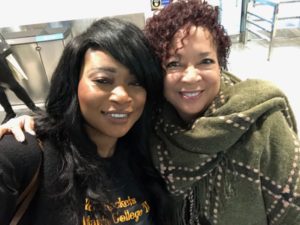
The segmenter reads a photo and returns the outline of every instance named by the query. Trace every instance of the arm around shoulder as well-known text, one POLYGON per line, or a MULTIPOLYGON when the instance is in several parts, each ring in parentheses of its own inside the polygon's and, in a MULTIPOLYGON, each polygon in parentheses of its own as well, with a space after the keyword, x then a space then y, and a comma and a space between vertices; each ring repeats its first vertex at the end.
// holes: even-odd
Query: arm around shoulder
POLYGON ((34 121, 33 117, 27 115, 23 115, 16 118, 10 120, 4 124, 0 125, 0 138, 7 134, 8 134, 12 133, 17 141, 21 142, 25 141, 25 132, 26 132, 32 135, 35 135, 34 126, 34 121))

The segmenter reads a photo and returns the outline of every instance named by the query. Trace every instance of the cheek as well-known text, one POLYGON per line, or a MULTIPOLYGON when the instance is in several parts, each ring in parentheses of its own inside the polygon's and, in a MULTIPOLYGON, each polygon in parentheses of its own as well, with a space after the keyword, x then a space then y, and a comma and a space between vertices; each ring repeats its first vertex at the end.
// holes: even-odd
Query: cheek
POLYGON ((136 104, 137 108, 139 108, 143 109, 145 105, 147 96, 146 91, 141 91, 141 92, 134 95, 135 97, 136 95, 136 104))
POLYGON ((87 89, 85 85, 84 86, 82 81, 80 81, 78 85, 78 97, 79 105, 82 111, 82 107, 83 107, 85 103, 83 102, 86 102, 86 95, 85 95, 87 92, 86 88, 87 89))
POLYGON ((216 76, 211 76, 209 80, 210 85, 214 88, 212 89, 219 90, 220 86, 220 75, 214 75, 216 76))
POLYGON ((163 89, 164 97, 168 100, 170 101, 170 95, 171 97, 174 89, 175 91, 176 83, 178 81, 177 76, 173 74, 171 75, 172 74, 167 74, 166 76, 165 74, 164 80, 164 84, 163 89))
POLYGON ((81 80, 79 83, 78 88, 78 99, 80 108, 82 113, 83 113, 89 108, 93 106, 94 104, 93 105, 94 100, 92 100, 96 97, 92 94, 92 90, 89 87, 85 82, 81 80))
POLYGON ((169 74, 165 74, 164 79, 164 86, 166 86, 170 87, 174 85, 180 78, 178 78, 182 75, 179 73, 167 73, 169 74))
POLYGON ((135 119, 134 120, 135 122, 139 119, 142 114, 143 113, 146 102, 147 94, 146 96, 146 91, 140 91, 138 92, 132 93, 133 99, 133 104, 132 106, 134 111, 134 115, 135 119))

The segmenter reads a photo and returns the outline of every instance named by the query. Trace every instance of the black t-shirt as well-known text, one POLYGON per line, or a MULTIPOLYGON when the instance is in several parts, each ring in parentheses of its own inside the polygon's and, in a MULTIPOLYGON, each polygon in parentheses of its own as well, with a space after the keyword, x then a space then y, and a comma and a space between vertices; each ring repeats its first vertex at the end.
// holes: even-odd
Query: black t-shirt
MULTIPOLYGON (((114 212, 112 212, 111 218, 113 222, 112 224, 127 225, 153 225, 153 222, 151 222, 150 213, 151 208, 145 194, 142 190, 141 185, 135 178, 129 166, 130 155, 128 153, 127 149, 117 149, 113 157, 104 159, 106 165, 107 171, 106 171, 111 183, 111 190, 110 190, 112 202, 116 209, 114 212)), ((106 221, 94 221, 90 215, 91 211, 91 207, 89 199, 86 199, 85 204, 85 214, 83 220, 83 225, 103 225, 110 224, 106 221)))
MULTIPOLYGON (((5 135, 0 143, 0 225, 8 224, 14 212, 15 206, 19 193, 25 188, 35 172, 38 165, 41 159, 41 152, 35 137, 26 134, 26 142, 22 143, 16 142, 12 135, 5 135)), ((102 159, 101 165, 107 165, 105 170, 108 174, 111 184, 108 192, 112 195, 110 199, 113 199, 112 204, 114 204, 117 212, 110 215, 113 223, 108 225, 154 225, 151 221, 151 209, 145 193, 141 187, 141 183, 136 180, 129 166, 129 161, 133 160, 128 150, 125 148, 117 150, 113 157, 106 159, 102 159)), ((25 225, 74 225, 74 221, 70 217, 69 206, 69 202, 53 195, 53 183, 56 179, 59 168, 60 160, 59 152, 52 145, 45 141, 44 143, 43 160, 40 173, 39 188, 19 224, 25 225)), ((83 201, 79 203, 78 207, 83 210, 85 209, 85 216, 81 219, 83 225, 107 225, 107 222, 103 222, 92 221, 90 215, 91 215, 88 198, 84 205, 84 197, 83 196, 83 201)))

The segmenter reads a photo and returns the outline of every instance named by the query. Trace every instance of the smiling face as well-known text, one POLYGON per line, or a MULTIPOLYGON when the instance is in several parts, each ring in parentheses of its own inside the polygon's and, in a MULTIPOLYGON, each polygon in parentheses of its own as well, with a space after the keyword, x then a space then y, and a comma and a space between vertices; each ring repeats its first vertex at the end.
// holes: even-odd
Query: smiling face
POLYGON ((81 113, 86 123, 85 128, 90 138, 95 142, 106 146, 102 147, 103 151, 116 143, 117 139, 125 135, 140 117, 143 111, 146 99, 146 91, 138 82, 133 74, 131 74, 129 70, 109 55, 104 52, 95 50, 88 50, 85 55, 83 66, 80 76, 78 88, 78 97, 81 113))
POLYGON ((174 36, 170 50, 170 57, 162 64, 165 69, 164 86, 164 96, 175 108, 179 114, 184 120, 189 121, 197 118, 198 115, 206 109, 216 96, 218 94, 220 86, 220 68, 217 57, 217 51, 215 46, 214 46, 212 37, 208 30, 198 27, 192 26, 189 35, 182 40, 182 37, 186 34, 184 29, 179 30, 174 36))

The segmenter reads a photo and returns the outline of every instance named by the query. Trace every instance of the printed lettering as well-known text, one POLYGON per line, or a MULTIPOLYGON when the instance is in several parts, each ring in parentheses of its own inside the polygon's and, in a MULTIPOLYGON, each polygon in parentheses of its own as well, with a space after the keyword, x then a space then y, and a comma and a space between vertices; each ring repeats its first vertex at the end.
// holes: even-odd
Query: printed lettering
POLYGON ((130 212, 129 210, 124 210, 124 214, 120 215, 113 215, 113 220, 115 224, 126 222, 131 220, 135 220, 137 223, 139 220, 140 216, 144 215, 143 214, 143 210, 141 209, 134 212, 130 212))
POLYGON ((92 211, 91 207, 90 200, 86 198, 85 201, 85 210, 88 211, 92 211))
POLYGON ((149 213, 150 209, 150 207, 148 203, 146 202, 148 201, 144 201, 142 204, 143 209, 144 207, 145 213, 149 213))
POLYGON ((119 208, 125 208, 129 206, 135 205, 136 203, 136 199, 134 198, 130 198, 130 196, 128 196, 126 200, 122 200, 119 196, 118 201, 115 202, 116 207, 119 208))
MULTIPOLYGON (((133 209, 129 208, 138 204, 135 198, 130 198, 132 197, 128 196, 127 199, 122 199, 120 196, 115 203, 115 207, 119 209, 116 213, 112 213, 112 223, 114 224, 118 224, 125 223, 129 221, 132 221, 139 222, 143 214, 148 214, 150 210, 150 207, 146 200, 145 202, 139 203, 138 208, 133 209), (129 211, 132 210, 134 211, 129 211)), ((85 199, 85 206, 84 208, 86 212, 84 217, 83 218, 83 225, 111 225, 111 223, 107 220, 103 218, 95 219, 96 218, 91 218, 90 214, 87 212, 91 212, 93 208, 89 199, 85 199)))

